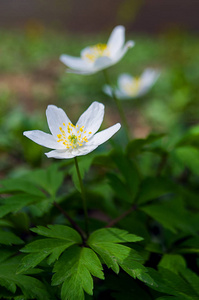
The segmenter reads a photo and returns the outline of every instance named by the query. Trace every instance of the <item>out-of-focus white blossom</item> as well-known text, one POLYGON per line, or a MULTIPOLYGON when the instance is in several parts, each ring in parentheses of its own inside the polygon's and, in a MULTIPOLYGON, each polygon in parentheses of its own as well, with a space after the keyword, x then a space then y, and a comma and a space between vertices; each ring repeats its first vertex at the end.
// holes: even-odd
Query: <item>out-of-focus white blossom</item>
POLYGON ((119 99, 127 99, 136 98, 141 96, 147 93, 149 90, 154 84, 158 78, 160 74, 160 72, 154 69, 148 68, 142 73, 143 74, 139 77, 134 77, 128 74, 121 74, 118 78, 118 87, 114 89, 110 86, 106 84, 103 88, 103 91, 107 94, 112 97, 113 93, 115 93, 116 97, 119 99))
POLYGON ((115 64, 123 58, 128 49, 134 46, 134 41, 128 41, 125 45, 125 28, 121 25, 115 27, 112 32, 108 40, 107 44, 100 43, 96 45, 85 47, 81 52, 80 57, 75 57, 64 54, 60 56, 60 60, 68 67, 67 72, 87 75, 95 73, 99 71, 107 68, 115 64))

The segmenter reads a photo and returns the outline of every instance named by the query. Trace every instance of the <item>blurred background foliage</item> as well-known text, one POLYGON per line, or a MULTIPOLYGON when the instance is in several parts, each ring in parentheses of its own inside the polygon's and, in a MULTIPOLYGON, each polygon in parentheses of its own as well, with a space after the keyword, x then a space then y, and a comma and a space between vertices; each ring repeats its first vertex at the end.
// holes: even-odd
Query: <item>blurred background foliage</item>
POLYGON ((77 0, 71 1, 46 2, 41 0, 33 1, 18 0, 17 4, 10 0, 0 2, 0 152, 0 169, 3 177, 6 171, 11 171, 13 166, 25 165, 25 160, 36 166, 46 161, 41 147, 33 144, 22 136, 22 131, 34 129, 48 130, 45 117, 45 110, 47 105, 52 103, 63 108, 71 117, 72 121, 76 121, 78 117, 92 101, 100 101, 106 105, 106 113, 103 127, 108 126, 119 120, 118 114, 111 99, 106 96, 102 91, 104 79, 101 73, 90 76, 81 76, 65 73, 65 67, 59 60, 59 56, 64 53, 79 56, 81 49, 99 42, 106 42, 112 29, 118 24, 126 25, 126 40, 133 39, 136 44, 117 65, 111 67, 109 71, 113 85, 116 85, 118 75, 124 72, 137 76, 141 74, 146 67, 152 67, 161 70, 161 75, 157 82, 147 95, 137 99, 122 101, 134 137, 146 137, 151 131, 158 132, 169 132, 174 141, 191 126, 198 123, 198 79, 199 75, 198 60, 199 41, 196 32, 198 27, 194 13, 198 4, 194 1, 181 1, 177 9, 178 0, 174 2, 152 0, 151 2, 134 0, 118 1, 111 0, 97 3, 89 0, 84 1, 84 5, 77 0), (191 17, 186 17, 188 11, 192 11, 191 17), (175 18, 171 12, 175 11, 175 18))

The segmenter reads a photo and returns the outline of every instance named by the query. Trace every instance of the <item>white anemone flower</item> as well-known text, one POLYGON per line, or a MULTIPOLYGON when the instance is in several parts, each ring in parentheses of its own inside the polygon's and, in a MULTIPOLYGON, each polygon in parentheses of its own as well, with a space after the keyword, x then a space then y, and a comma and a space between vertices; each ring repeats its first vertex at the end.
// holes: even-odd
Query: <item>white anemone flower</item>
POLYGON ((118 78, 118 88, 113 89, 111 86, 107 85, 103 86, 103 91, 108 95, 112 97, 113 93, 115 93, 116 97, 119 99, 127 99, 136 98, 141 96, 147 93, 149 90, 154 84, 160 75, 160 72, 154 69, 148 68, 140 75, 142 76, 138 77, 134 77, 130 75, 125 73, 120 75, 118 78))
POLYGON ((98 133, 96 133, 100 127, 103 120, 104 114, 104 105, 98 102, 93 102, 89 107, 80 117, 74 126, 64 111, 56 106, 50 104, 47 108, 46 113, 48 125, 51 132, 51 134, 46 133, 40 130, 26 131, 23 134, 30 139, 38 144, 48 148, 55 149, 47 153, 45 153, 48 158, 67 159, 72 158, 78 156, 85 155, 89 153, 95 149, 100 145, 105 142, 109 139, 120 129, 121 125, 118 123, 98 133))
POLYGON ((125 28, 121 25, 115 27, 112 32, 108 40, 107 44, 101 44, 101 43, 91 46, 84 48, 81 52, 81 57, 75 57, 64 54, 60 56, 60 60, 68 67, 67 72, 71 73, 82 74, 86 75, 93 74, 99 71, 107 68, 115 64, 123 58, 128 49, 134 46, 134 41, 128 41, 125 45, 125 28))

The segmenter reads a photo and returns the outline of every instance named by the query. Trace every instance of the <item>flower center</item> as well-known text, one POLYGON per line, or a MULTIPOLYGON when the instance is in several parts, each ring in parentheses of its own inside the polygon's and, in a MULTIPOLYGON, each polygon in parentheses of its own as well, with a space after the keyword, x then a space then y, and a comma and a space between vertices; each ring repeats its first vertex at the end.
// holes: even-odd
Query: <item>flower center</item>
MULTIPOLYGON (((64 146, 65 145, 67 149, 72 148, 72 149, 83 146, 84 143, 88 142, 87 133, 85 130, 84 132, 84 126, 77 128, 80 126, 76 125, 76 126, 69 122, 67 125, 67 127, 65 123, 63 123, 63 127, 59 127, 60 133, 61 134, 57 134, 58 139, 57 142, 62 142, 64 146)), ((88 135, 89 135, 93 132, 88 132, 88 135)))
POLYGON ((95 62, 96 59, 103 56, 110 56, 110 52, 108 47, 107 44, 103 44, 99 43, 99 44, 92 46, 89 47, 82 56, 82 58, 90 61, 91 62, 95 62))
POLYGON ((134 78, 130 84, 129 82, 125 84, 124 85, 123 87, 125 91, 128 95, 133 96, 137 94, 140 88, 140 84, 141 84, 140 78, 134 78))

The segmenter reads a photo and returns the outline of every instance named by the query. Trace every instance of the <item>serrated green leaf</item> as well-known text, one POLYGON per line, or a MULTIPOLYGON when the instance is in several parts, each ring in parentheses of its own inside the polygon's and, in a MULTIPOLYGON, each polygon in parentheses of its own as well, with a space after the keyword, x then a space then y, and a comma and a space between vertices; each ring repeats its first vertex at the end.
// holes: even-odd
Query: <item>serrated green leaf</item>
POLYGON ((161 267, 160 266, 158 272, 153 269, 149 269, 149 273, 154 279, 157 284, 157 286, 149 286, 152 288, 160 292, 165 293, 172 296, 182 297, 183 300, 196 300, 198 299, 198 295, 191 285, 185 280, 183 278, 180 274, 177 274, 167 269, 165 269, 161 267))
POLYGON ((29 182, 33 182, 36 185, 42 188, 52 196, 54 196, 57 194, 56 193, 63 182, 64 176, 65 175, 64 172, 59 170, 59 165, 57 164, 51 164, 50 167, 49 167, 45 169, 41 169, 30 172, 32 173, 27 174, 28 180, 29 182))
POLYGON ((89 245, 90 244, 104 242, 121 243, 132 242, 136 242, 141 241, 144 239, 141 237, 137 236, 133 234, 128 233, 127 231, 116 228, 104 228, 95 231, 91 234, 88 240, 89 245))
POLYGON ((18 269, 18 273, 24 272, 30 268, 32 268, 39 264, 44 259, 49 256, 48 261, 49 264, 53 263, 54 261, 58 259, 62 252, 71 246, 75 244, 80 244, 82 241, 80 235, 73 229, 69 227, 62 225, 49 225, 48 228, 41 226, 36 227, 38 228, 33 228, 32 231, 37 233, 48 238, 37 240, 25 246, 21 251, 26 253, 30 253, 29 255, 25 256, 22 260, 20 267, 18 269))
POLYGON ((19 195, 14 195, 5 199, 1 202, 2 204, 0 207, 0 217, 3 217, 8 214, 17 212, 23 208, 33 203, 39 202, 43 201, 44 197, 34 196, 36 195, 24 194, 17 194, 19 195))
POLYGON ((0 286, 1 284, 6 288, 14 293, 17 285, 21 290, 24 296, 24 299, 35 299, 41 300, 45 299, 48 300, 52 299, 46 288, 44 284, 37 279, 30 276, 24 275, 20 275, 16 274, 16 272, 20 259, 19 255, 9 259, 1 263, 0 264, 0 286))
POLYGON ((25 243, 22 240, 13 233, 9 231, 3 231, 1 228, 0 230, 0 244, 9 245, 15 244, 18 245, 25 243))
POLYGON ((184 268, 182 269, 181 269, 179 273, 181 274, 182 278, 184 278, 185 281, 188 282, 198 295, 199 298, 199 276, 195 273, 189 269, 188 268, 184 268))
POLYGON ((4 287, 9 291, 13 293, 15 293, 17 288, 16 284, 13 282, 4 278, 0 278, 0 286, 3 286, 4 287))
POLYGON ((168 269, 173 272, 177 274, 183 267, 183 270, 186 266, 186 262, 184 258, 180 255, 176 254, 164 254, 161 260, 158 265, 158 266, 163 268, 168 269))
POLYGON ((35 228, 31 228, 31 230, 39 235, 47 237, 54 238, 63 239, 69 241, 74 241, 77 243, 81 243, 81 238, 77 231, 70 227, 63 225, 48 225, 48 227, 39 226, 35 228))
POLYGON ((54 274, 52 280, 52 285, 58 285, 63 283, 62 287, 61 294, 63 300, 69 300, 84 299, 84 291, 92 296, 93 282, 92 275, 101 279, 105 279, 102 270, 102 266, 96 254, 90 249, 85 247, 81 248, 76 246, 73 246, 65 251, 58 261, 56 262, 53 270, 54 274))
POLYGON ((149 284, 155 284, 153 280, 150 276, 146 274, 147 270, 142 264, 143 259, 135 250, 123 245, 118 243, 134 242, 143 240, 140 237, 130 234, 126 231, 114 228, 106 228, 102 229, 96 231, 91 234, 88 240, 88 245, 102 258, 103 262, 117 274, 119 273, 119 266, 132 277, 137 278, 149 284))

